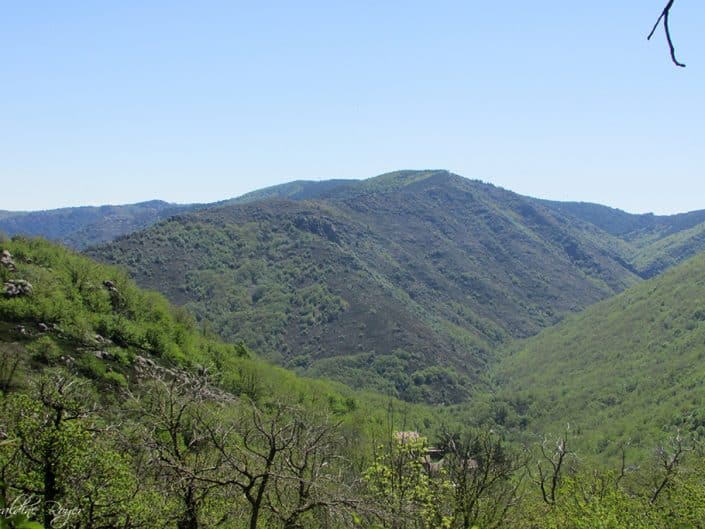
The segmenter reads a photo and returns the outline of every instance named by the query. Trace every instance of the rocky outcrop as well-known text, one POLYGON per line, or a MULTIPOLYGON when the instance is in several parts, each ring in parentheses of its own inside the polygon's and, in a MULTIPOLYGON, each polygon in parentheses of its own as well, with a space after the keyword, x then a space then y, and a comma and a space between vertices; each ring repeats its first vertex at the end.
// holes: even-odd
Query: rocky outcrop
POLYGON ((26 280, 17 279, 15 280, 10 280, 4 283, 3 288, 3 292, 6 297, 14 297, 27 296, 32 295, 33 291, 32 285, 26 280))
POLYGON ((322 237, 336 244, 340 244, 340 239, 334 227, 329 221, 317 217, 301 216, 294 219, 294 225, 300 230, 309 232, 322 237))
POLYGON ((150 358, 138 354, 133 361, 133 368, 137 377, 145 379, 152 379, 160 381, 168 385, 175 384, 179 385, 181 390, 190 391, 193 395, 206 400, 211 400, 217 402, 233 402, 236 398, 230 393, 224 391, 210 383, 207 378, 207 374, 202 368, 198 368, 198 375, 193 375, 185 371, 179 369, 163 367, 150 358))
POLYGON ((11 254, 8 250, 3 250, 0 254, 0 265, 4 267, 13 272, 16 271, 16 267, 13 258, 11 254))
POLYGON ((103 281, 103 285, 109 292, 114 293, 118 293, 118 290, 116 286, 113 281, 109 280, 103 281))

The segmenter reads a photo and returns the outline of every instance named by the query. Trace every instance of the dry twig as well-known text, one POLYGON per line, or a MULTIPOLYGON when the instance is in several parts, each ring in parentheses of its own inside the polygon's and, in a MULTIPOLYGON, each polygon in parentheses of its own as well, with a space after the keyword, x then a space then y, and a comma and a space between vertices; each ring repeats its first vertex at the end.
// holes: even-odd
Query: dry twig
POLYGON ((651 39, 662 20, 663 20, 663 24, 665 33, 670 50, 671 59, 674 64, 680 67, 685 67, 686 65, 678 61, 675 54, 675 48, 673 44, 670 32, 669 20, 670 11, 675 0, 669 0, 648 36, 647 40, 651 39))

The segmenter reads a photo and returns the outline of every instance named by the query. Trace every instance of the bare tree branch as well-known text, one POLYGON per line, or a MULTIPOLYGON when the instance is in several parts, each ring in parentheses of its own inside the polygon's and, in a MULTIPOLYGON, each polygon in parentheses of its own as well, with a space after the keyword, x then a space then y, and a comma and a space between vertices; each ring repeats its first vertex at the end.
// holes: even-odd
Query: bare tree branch
POLYGON ((530 475, 540 489, 544 503, 553 506, 556 502, 556 496, 562 477, 567 458, 572 458, 576 455, 568 449, 569 426, 563 436, 558 438, 555 443, 555 449, 548 448, 549 442, 546 437, 538 446, 540 454, 540 458, 537 462, 536 467, 538 474, 536 478, 530 475))
POLYGON ((659 447, 656 454, 663 469, 663 474, 656 485, 649 501, 652 506, 655 503, 663 490, 670 485, 678 470, 687 452, 693 449, 686 444, 679 433, 671 441, 672 446, 670 452, 663 447, 659 447))
POLYGON ((651 39, 662 20, 663 21, 663 25, 670 51, 670 55, 673 63, 680 67, 685 67, 686 65, 678 61, 675 54, 675 48, 672 41, 669 24, 669 19, 670 11, 674 3, 674 0, 669 0, 648 36, 647 40, 651 39))

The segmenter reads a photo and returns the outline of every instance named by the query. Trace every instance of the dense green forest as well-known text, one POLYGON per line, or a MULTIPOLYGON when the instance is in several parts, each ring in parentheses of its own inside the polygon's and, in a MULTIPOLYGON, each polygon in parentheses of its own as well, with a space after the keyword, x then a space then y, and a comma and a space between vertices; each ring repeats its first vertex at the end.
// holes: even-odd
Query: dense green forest
POLYGON ((87 251, 102 261, 124 265, 141 286, 160 291, 229 343, 244 343, 268 359, 304 375, 327 378, 414 402, 461 403, 477 389, 491 386, 487 370, 496 352, 517 338, 530 337, 573 313, 672 267, 705 248, 705 214, 701 211, 665 216, 635 215, 601 205, 538 200, 442 171, 401 171, 365 180, 294 181, 210 205, 173 206, 157 201, 129 206, 78 208, 32 213, 0 213, 0 229, 47 236, 79 248, 125 235, 113 243, 87 251))
MULTIPOLYGON (((537 438, 518 436, 504 414, 506 404, 523 389, 474 396, 468 403, 452 407, 415 406, 375 394, 356 392, 336 383, 305 379, 263 361, 243 344, 225 344, 183 309, 173 307, 159 295, 138 289, 121 269, 97 263, 43 240, 18 238, 2 240, 0 319, 0 486, 2 527, 49 528, 167 527, 288 528, 448 529, 477 527, 560 528, 705 527, 705 464, 696 426, 687 422, 669 423, 638 450, 621 441, 615 458, 584 458, 586 431, 554 429, 555 423, 532 416, 536 426, 548 428, 537 438)), ((697 328, 697 303, 669 306, 667 300, 684 298, 676 284, 702 284, 703 259, 698 259, 587 312, 587 322, 612 302, 614 310, 643 305, 647 315, 652 308, 650 300, 664 298, 664 316, 690 315, 684 327, 697 328)), ((523 358, 520 350, 508 357, 499 372, 508 377, 509 369, 523 358)), ((580 316, 549 332, 567 334, 569 326, 583 323, 580 316)), ((535 400, 532 411, 550 411, 554 404, 535 400)), ((656 329, 666 320, 655 318, 656 329)))

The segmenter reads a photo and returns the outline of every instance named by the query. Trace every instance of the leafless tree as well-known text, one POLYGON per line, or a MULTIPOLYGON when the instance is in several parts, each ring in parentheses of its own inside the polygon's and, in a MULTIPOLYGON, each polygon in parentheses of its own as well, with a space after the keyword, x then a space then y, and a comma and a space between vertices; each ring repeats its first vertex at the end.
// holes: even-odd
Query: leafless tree
POLYGON ((205 503, 218 489, 217 484, 207 482, 203 478, 210 475, 218 465, 215 450, 211 443, 210 432, 202 420, 203 409, 209 405, 213 393, 208 390, 206 382, 185 376, 169 379, 158 377, 147 383, 140 395, 131 394, 128 406, 132 412, 138 414, 138 422, 142 425, 135 434, 139 443, 146 449, 146 463, 159 487, 177 498, 181 506, 176 522, 179 529, 197 529, 200 525, 200 512, 205 503))
POLYGON ((509 509, 518 501, 518 490, 525 473, 521 470, 526 469, 526 460, 518 455, 508 452, 500 438, 492 432, 468 433, 460 435, 445 434, 441 445, 445 453, 443 460, 443 467, 453 485, 455 500, 455 517, 460 528, 467 529, 476 526, 492 529, 502 525, 509 509))
POLYGON ((239 491, 249 505, 247 518, 249 529, 257 529, 264 520, 270 528, 274 522, 286 529, 297 529, 305 527, 305 517, 315 514, 331 514, 354 505, 355 501, 344 486, 342 477, 338 470, 340 438, 337 424, 328 422, 321 418, 313 419, 302 410, 278 403, 272 404, 266 412, 251 402, 249 412, 230 422, 230 426, 219 425, 212 421, 205 422, 211 441, 220 458, 218 473, 201 478, 207 482, 239 491))
POLYGON ((576 455, 568 449, 569 428, 567 428, 563 436, 559 437, 553 442, 546 438, 538 444, 539 458, 536 464, 535 471, 530 474, 535 483, 539 486, 542 496, 543 501, 547 504, 551 505, 555 504, 558 488, 564 472, 567 461, 576 455))
POLYGON ((656 451, 656 457, 661 471, 649 500, 649 504, 655 504, 658 498, 668 487, 672 482, 678 472, 680 466, 687 453, 692 450, 679 433, 671 441, 670 450, 660 446, 656 451))
POLYGON ((343 442, 339 430, 339 423, 333 422, 324 417, 318 417, 312 421, 310 417, 304 418, 298 409, 290 420, 294 421, 293 442, 289 444, 275 463, 271 486, 266 495, 266 503, 268 508, 279 521, 284 529, 302 529, 306 526, 306 517, 314 515, 325 516, 338 515, 357 505, 353 494, 347 485, 344 473, 345 461, 340 455, 343 442))

